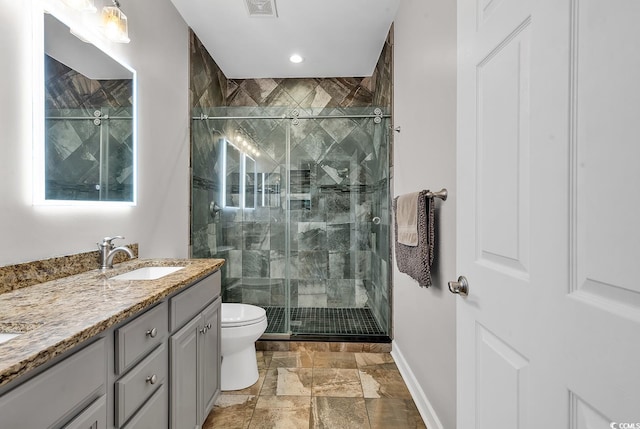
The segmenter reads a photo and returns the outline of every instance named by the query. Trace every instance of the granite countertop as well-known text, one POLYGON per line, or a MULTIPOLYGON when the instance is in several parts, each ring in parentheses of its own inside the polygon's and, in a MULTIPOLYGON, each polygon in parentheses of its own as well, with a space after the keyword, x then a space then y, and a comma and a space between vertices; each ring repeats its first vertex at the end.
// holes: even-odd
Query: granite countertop
POLYGON ((116 324, 149 307, 173 293, 220 268, 224 263, 224 259, 160 259, 144 260, 136 259, 116 265, 105 274, 98 269, 0 294, 0 332, 24 332, 19 336, 0 344, 0 387, 116 324), (156 280, 111 280, 113 276, 145 266, 184 266, 185 268, 156 280))

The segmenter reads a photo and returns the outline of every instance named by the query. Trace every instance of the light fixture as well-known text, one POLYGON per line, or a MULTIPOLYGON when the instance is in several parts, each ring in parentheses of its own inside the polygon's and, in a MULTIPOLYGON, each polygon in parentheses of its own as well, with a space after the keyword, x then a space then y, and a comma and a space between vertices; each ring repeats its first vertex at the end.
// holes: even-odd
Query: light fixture
POLYGON ((112 41, 118 43, 129 43, 127 17, 120 9, 120 5, 118 0, 113 0, 113 6, 105 6, 102 10, 101 19, 105 35, 112 41))
POLYGON ((96 6, 95 8, 94 0, 62 0, 64 4, 73 9, 79 11, 93 13, 97 11, 96 6))
POLYGON ((304 60, 303 57, 298 54, 294 54, 289 57, 290 62, 295 63, 300 63, 304 60))
POLYGON ((248 156, 249 155, 260 156, 260 152, 250 135, 245 132, 246 131, 239 129, 235 129, 235 137, 232 139, 238 144, 232 146, 243 154, 248 156))

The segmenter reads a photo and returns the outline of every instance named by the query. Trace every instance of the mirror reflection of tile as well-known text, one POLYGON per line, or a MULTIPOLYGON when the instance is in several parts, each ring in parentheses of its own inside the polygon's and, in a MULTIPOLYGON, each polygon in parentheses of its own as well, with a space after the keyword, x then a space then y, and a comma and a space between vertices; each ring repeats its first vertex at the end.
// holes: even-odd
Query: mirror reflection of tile
POLYGON ((70 33, 69 29, 48 13, 45 18, 45 136, 45 200, 133 201, 134 185, 133 74, 90 43, 81 42, 70 33))

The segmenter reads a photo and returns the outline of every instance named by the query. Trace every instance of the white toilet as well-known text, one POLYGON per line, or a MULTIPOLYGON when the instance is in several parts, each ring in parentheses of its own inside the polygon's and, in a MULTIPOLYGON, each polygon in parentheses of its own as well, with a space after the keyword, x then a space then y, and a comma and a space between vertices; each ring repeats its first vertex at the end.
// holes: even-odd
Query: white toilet
POLYGON ((259 378, 255 351, 255 343, 267 328, 267 321, 266 312, 263 308, 248 304, 228 303, 222 303, 221 319, 221 353, 222 357, 221 372, 221 390, 239 390, 253 385, 259 378))

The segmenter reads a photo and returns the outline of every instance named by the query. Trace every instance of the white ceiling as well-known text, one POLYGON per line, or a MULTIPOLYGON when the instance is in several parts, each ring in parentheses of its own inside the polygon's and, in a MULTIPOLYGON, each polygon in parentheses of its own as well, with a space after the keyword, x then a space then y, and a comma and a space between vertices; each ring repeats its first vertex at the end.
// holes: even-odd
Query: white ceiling
POLYGON ((400 0, 276 0, 278 17, 250 17, 245 0, 171 0, 186 22, 193 30, 228 78, 359 77, 371 75, 379 57, 400 0), (304 58, 303 63, 293 64, 288 60, 295 52, 304 58))

